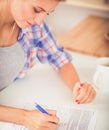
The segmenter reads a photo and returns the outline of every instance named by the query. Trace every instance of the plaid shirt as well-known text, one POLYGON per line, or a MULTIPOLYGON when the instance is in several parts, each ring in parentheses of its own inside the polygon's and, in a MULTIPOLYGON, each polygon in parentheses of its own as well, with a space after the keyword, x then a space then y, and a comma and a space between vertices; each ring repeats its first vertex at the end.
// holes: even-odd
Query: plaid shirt
POLYGON ((38 61, 40 61, 42 63, 48 62, 55 70, 57 70, 65 64, 71 61, 71 56, 66 52, 65 51, 62 47, 60 47, 53 37, 48 28, 45 22, 42 22, 44 23, 40 26, 36 25, 23 29, 21 29, 19 33, 18 40, 19 43, 23 49, 25 53, 25 63, 24 67, 20 72, 17 78, 21 78, 24 77, 28 70, 29 69, 33 67, 37 62, 38 61))

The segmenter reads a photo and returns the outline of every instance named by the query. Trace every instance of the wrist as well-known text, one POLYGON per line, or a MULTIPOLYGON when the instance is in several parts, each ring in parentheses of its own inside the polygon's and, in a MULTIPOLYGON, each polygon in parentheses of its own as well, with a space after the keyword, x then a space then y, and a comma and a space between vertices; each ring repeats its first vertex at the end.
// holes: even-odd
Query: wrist
POLYGON ((20 124, 24 126, 26 126, 27 122, 26 124, 29 113, 29 110, 24 109, 22 112, 22 115, 20 124))

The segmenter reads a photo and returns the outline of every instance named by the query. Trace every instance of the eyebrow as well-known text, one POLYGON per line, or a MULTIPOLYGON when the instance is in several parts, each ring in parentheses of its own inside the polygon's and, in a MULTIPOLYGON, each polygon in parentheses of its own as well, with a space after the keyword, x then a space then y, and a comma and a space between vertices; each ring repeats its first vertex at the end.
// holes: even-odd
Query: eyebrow
POLYGON ((54 11, 53 9, 52 11, 48 13, 46 10, 39 6, 36 6, 39 8, 43 11, 47 13, 48 14, 54 11))

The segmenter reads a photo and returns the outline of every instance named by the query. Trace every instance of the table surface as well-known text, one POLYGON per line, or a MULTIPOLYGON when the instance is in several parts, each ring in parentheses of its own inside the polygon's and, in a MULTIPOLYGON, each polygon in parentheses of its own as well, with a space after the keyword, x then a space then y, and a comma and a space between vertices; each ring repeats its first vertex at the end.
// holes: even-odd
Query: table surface
MULTIPOLYGON (((79 104, 79 105, 74 102, 73 101, 71 92, 68 88, 63 82, 60 78, 58 74, 52 70, 52 68, 47 64, 38 64, 33 68, 32 68, 24 79, 19 80, 15 82, 7 88, 0 92, 0 104, 17 107, 20 108, 24 107, 24 104, 29 103, 37 102, 40 104, 48 105, 63 106, 79 108, 84 109, 92 109, 100 111, 99 117, 98 117, 96 125, 95 130, 109 130, 109 122, 108 124, 109 118, 109 91, 107 92, 102 92, 98 90, 96 99, 92 103, 88 104, 79 104)), ((93 83, 93 78, 96 68, 96 63, 97 57, 95 57, 78 53, 72 52, 70 52, 73 58, 72 62, 75 66, 80 77, 81 81, 88 81, 89 83, 93 83)), ((2 130, 3 125, 6 123, 0 122, 0 130, 2 130)))

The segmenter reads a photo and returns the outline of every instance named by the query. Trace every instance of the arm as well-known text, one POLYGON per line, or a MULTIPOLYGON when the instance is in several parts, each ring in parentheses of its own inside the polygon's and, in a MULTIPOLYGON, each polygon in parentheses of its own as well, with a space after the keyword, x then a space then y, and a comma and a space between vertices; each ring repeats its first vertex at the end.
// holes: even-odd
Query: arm
POLYGON ((73 90, 75 83, 80 81, 79 77, 74 67, 71 63, 69 63, 65 64, 61 69, 60 67, 59 74, 65 83, 65 84, 69 85, 67 86, 70 87, 71 90, 73 90))
POLYGON ((73 96, 75 100, 75 101, 79 101, 76 103, 86 103, 90 102, 94 99, 95 95, 95 91, 91 85, 87 83, 82 83, 82 86, 80 82, 79 83, 79 78, 77 73, 75 69, 71 63, 70 62, 72 58, 71 57, 64 49, 64 48, 59 45, 58 43, 53 37, 48 28, 46 24, 44 22, 44 25, 42 29, 42 34, 44 37, 46 33, 46 35, 45 40, 41 40, 41 44, 44 46, 41 46, 44 53, 41 54, 45 54, 48 56, 38 55, 38 60, 39 58, 40 62, 44 62, 46 61, 52 65, 52 66, 55 70, 59 70, 59 74, 63 80, 73 92, 73 96))
POLYGON ((62 67, 59 69, 59 74, 63 80, 68 86, 71 90, 73 94, 73 97, 76 103, 80 104, 84 103, 88 103, 93 101, 96 95, 96 93, 94 89, 91 84, 85 83, 87 82, 82 83, 81 84, 77 73, 74 67, 71 63, 68 63, 66 64, 62 67))
POLYGON ((13 123, 11 122, 23 125, 24 120, 25 118, 26 112, 27 111, 23 109, 11 108, 13 107, 1 106, 0 104, 0 121, 8 122, 13 123))
POLYGON ((29 110, 21 109, 10 107, 0 105, 0 121, 14 123, 21 125, 23 125, 29 129, 33 130, 35 129, 40 130, 40 129, 42 130, 48 127, 48 129, 46 130, 50 129, 55 130, 59 121, 58 117, 56 117, 56 111, 52 111, 50 110, 46 111, 51 114, 50 115, 44 114, 43 115, 40 111, 36 110, 29 110))

